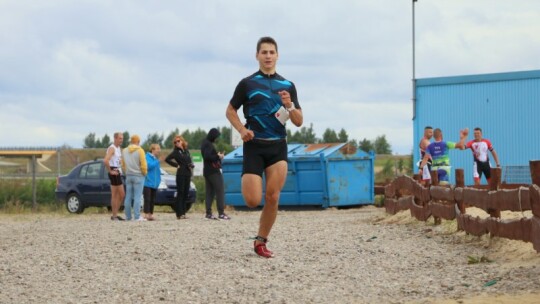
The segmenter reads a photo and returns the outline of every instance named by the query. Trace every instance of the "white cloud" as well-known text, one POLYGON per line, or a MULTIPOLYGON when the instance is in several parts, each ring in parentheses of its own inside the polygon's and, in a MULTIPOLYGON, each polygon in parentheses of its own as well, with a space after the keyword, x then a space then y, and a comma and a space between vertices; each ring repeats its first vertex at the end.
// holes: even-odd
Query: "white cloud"
MULTIPOLYGON (((260 36, 270 35, 278 39, 280 54, 278 71, 297 85, 306 125, 313 124, 319 137, 327 127, 337 131, 344 128, 353 139, 373 138, 385 134, 396 153, 408 153, 412 150, 411 59, 411 0, 351 1, 275 1, 270 3, 242 0, 202 2, 166 1, 69 1, 65 0, 33 1, 0 1, 0 125, 1 146, 63 145, 81 146, 85 136, 91 132, 99 136, 125 130, 145 136, 150 133, 167 133, 177 127, 181 130, 229 125, 223 113, 238 81, 256 70, 255 43, 260 36)), ((538 69, 537 61, 540 39, 536 32, 540 25, 540 2, 531 0, 515 2, 499 0, 421 0, 416 3, 416 23, 417 77, 428 77, 538 69)))

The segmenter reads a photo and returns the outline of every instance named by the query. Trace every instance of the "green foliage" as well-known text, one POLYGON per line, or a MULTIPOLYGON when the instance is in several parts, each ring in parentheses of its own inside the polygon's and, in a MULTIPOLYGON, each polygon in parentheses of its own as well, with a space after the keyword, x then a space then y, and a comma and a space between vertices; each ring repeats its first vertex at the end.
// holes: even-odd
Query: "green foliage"
POLYGON ((348 135, 346 131, 342 128, 339 133, 338 136, 338 142, 348 142, 348 135))
POLYGON ((339 142, 338 137, 335 131, 331 129, 327 128, 323 134, 322 142, 325 143, 335 143, 339 142))
POLYGON ((86 136, 83 142, 83 148, 94 148, 96 143, 95 133, 90 133, 90 134, 86 136))
POLYGON ((382 170, 382 174, 385 176, 393 176, 394 172, 394 162, 392 159, 388 159, 385 163, 382 170))
POLYGON ((204 203, 205 201, 206 194, 205 187, 205 180, 203 176, 195 176, 193 177, 192 178, 192 182, 194 183, 197 190, 197 197, 195 203, 204 203))
POLYGON ((130 141, 130 133, 128 131, 124 131, 126 132, 123 132, 123 140, 121 146, 122 147, 127 147, 129 145, 130 141))
MULTIPOLYGON (((32 179, 0 179, 0 208, 4 208, 8 206, 17 206, 21 208, 31 208, 33 203, 32 183, 32 179)), ((53 179, 36 179, 36 200, 38 205, 44 205, 42 204, 52 205, 56 204, 55 195, 56 181, 53 179)))
MULTIPOLYGON (((112 143, 110 136, 108 134, 104 134, 104 136, 100 139, 96 139, 96 134, 94 133, 90 133, 84 138, 83 143, 83 148, 87 149, 92 148, 108 148, 112 143)), ((130 140, 129 134, 127 131, 123 133, 123 140, 122 147, 124 147, 128 145, 130 140)))
MULTIPOLYGON (((294 132, 287 128, 287 141, 290 143, 301 143, 305 144, 347 142, 366 152, 373 151, 377 154, 392 154, 391 146, 386 139, 385 135, 378 136, 374 141, 369 140, 365 138, 358 142, 354 139, 350 139, 345 129, 342 128, 337 134, 334 129, 327 128, 324 133, 322 138, 317 138, 312 123, 308 127, 304 126, 294 132)), ((151 143, 159 143, 163 149, 173 149, 173 140, 176 135, 182 135, 189 144, 189 149, 198 150, 202 142, 206 137, 208 130, 204 130, 200 128, 193 131, 188 129, 181 132, 177 127, 164 138, 164 134, 152 133, 147 135, 146 139, 142 144, 143 149, 147 150, 151 143)), ((232 132, 231 127, 218 127, 222 135, 216 141, 216 150, 228 153, 232 151, 231 140, 232 132)), ((83 148, 106 148, 111 144, 109 136, 106 134, 100 139, 96 139, 96 133, 89 133, 84 140, 83 148)), ((129 132, 125 131, 122 147, 125 147, 129 145, 130 136, 129 132)))
POLYGON ((108 134, 105 134, 102 139, 101 142, 101 146, 96 148, 105 148, 109 147, 112 143, 110 138, 108 134))
POLYGON ((403 172, 404 168, 404 162, 403 158, 401 158, 398 160, 397 169, 400 171, 398 172, 403 172))
POLYGON ((377 137, 376 138, 373 145, 375 150, 376 154, 391 154, 392 152, 390 145, 386 139, 386 135, 382 135, 377 137))
POLYGON ((159 135, 158 133, 152 133, 154 134, 149 134, 148 133, 147 138, 141 146, 145 151, 149 151, 149 148, 151 144, 159 144, 162 148, 163 146, 163 135, 159 135))
POLYGON ((181 134, 188 143, 190 149, 200 149, 203 140, 206 138, 208 131, 203 130, 199 128, 191 133, 188 129, 181 134))
POLYGON ((290 130, 287 130, 287 141, 291 143, 316 143, 320 141, 316 138, 316 136, 313 128, 313 124, 310 124, 309 128, 304 126, 305 127, 302 127, 293 134, 290 130))
POLYGON ((365 152, 374 151, 374 149, 373 145, 371 141, 365 138, 363 140, 359 142, 359 148, 365 152))
POLYGON ((179 129, 177 128, 173 130, 172 130, 166 138, 163 143, 163 147, 168 149, 172 149, 173 147, 173 140, 176 135, 180 134, 179 129))
POLYGON ((377 207, 384 207, 384 202, 385 196, 383 195, 376 195, 374 201, 374 205, 377 207))

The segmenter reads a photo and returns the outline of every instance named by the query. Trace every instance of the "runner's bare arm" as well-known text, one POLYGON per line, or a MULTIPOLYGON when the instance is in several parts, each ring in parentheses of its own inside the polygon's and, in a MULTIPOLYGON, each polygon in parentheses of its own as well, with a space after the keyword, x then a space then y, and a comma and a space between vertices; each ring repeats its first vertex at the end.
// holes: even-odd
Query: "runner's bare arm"
POLYGON ((226 110, 226 116, 229 121, 236 130, 240 133, 241 137, 244 142, 253 139, 254 135, 253 131, 247 129, 241 122, 236 109, 230 104, 229 104, 226 110))

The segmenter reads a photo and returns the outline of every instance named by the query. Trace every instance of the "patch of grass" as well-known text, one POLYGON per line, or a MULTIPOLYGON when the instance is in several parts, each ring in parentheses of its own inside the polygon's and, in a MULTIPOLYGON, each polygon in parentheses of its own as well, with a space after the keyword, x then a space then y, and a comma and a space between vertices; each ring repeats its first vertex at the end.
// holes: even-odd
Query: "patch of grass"
POLYGON ((468 264, 488 263, 492 263, 493 261, 488 258, 484 256, 479 257, 477 256, 467 256, 468 260, 468 264))

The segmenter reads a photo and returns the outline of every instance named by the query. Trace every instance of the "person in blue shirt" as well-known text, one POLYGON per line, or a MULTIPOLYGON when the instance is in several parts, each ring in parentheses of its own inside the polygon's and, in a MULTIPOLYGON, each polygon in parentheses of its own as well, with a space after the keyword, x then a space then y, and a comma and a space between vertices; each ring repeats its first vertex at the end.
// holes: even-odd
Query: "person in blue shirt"
POLYGON ((151 144, 150 149, 146 154, 147 168, 147 174, 145 178, 143 193, 144 197, 144 205, 143 209, 144 213, 144 218, 147 220, 152 221, 155 219, 153 215, 154 207, 156 199, 157 190, 161 182, 161 172, 159 156, 161 149, 159 144, 151 144))
POLYGON ((260 256, 268 258, 273 257, 273 253, 266 247, 267 240, 277 215, 279 197, 287 175, 287 148, 285 123, 289 118, 295 126, 300 127, 303 122, 303 114, 299 103, 295 84, 276 73, 276 64, 279 57, 277 43, 272 37, 261 37, 257 43, 256 58, 259 64, 259 70, 253 74, 241 80, 235 90, 226 111, 226 116, 232 125, 239 133, 244 143, 243 152, 242 193, 247 206, 253 208, 258 206, 262 200, 262 177, 263 171, 266 179, 265 192, 265 202, 261 215, 258 232, 254 242, 254 252, 260 256), (242 123, 237 112, 243 106, 243 112, 246 123, 242 123))

